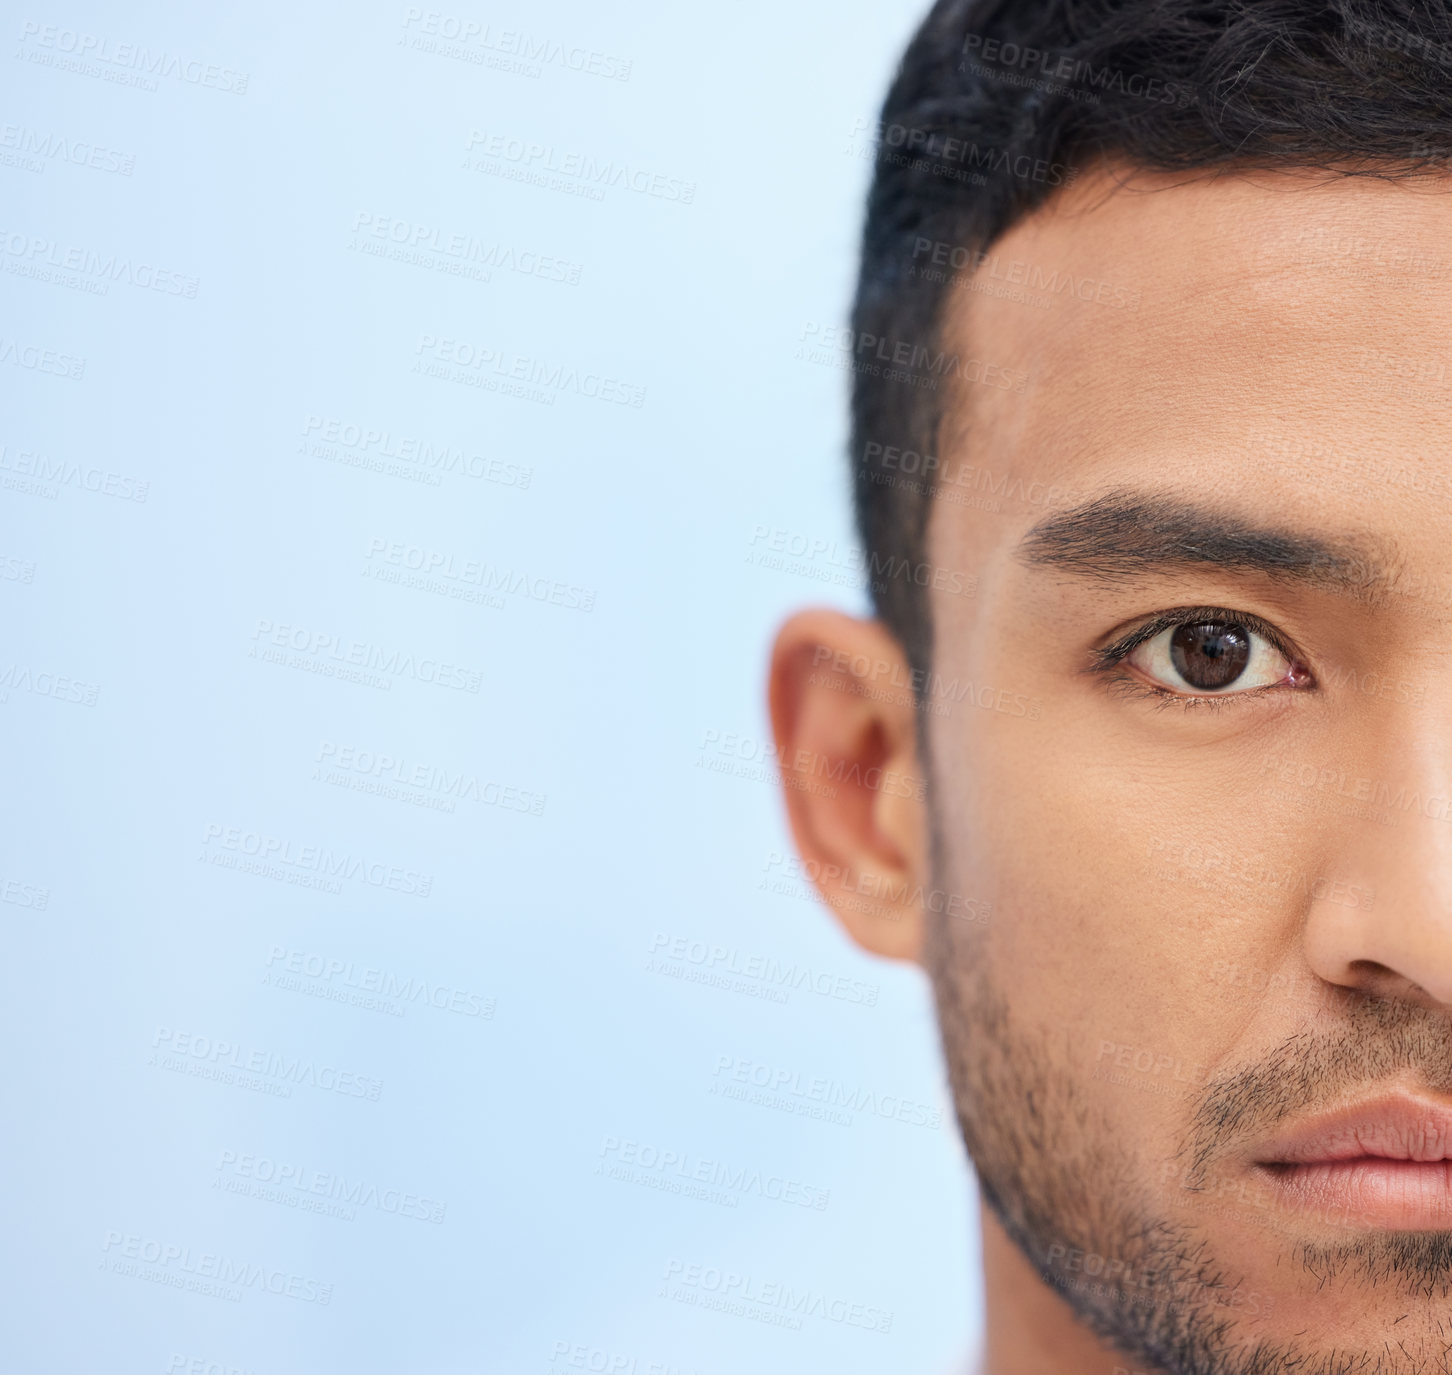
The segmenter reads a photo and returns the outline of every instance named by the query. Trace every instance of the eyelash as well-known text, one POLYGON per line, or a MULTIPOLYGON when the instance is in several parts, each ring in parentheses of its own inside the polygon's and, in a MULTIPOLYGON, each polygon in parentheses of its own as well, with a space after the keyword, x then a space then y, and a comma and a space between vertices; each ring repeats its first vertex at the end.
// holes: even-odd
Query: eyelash
MULTIPOLYGON (((1284 689, 1284 683, 1220 695, 1196 695, 1182 694, 1145 682, 1119 671, 1120 666, 1133 650, 1165 630, 1202 621, 1226 622, 1243 626, 1267 641, 1292 664, 1301 664, 1303 659, 1282 633, 1267 622, 1252 614, 1232 611, 1222 607, 1199 606, 1171 609, 1157 614, 1106 646, 1094 650, 1089 671, 1106 679, 1109 689, 1119 695, 1153 700, 1160 709, 1174 705, 1186 710, 1217 710, 1284 689)), ((1312 680, 1294 690, 1316 685, 1312 680)))

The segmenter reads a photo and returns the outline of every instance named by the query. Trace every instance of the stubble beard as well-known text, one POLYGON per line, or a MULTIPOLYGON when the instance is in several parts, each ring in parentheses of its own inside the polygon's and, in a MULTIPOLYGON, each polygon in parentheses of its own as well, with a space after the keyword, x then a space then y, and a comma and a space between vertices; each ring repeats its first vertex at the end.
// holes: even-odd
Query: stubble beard
MULTIPOLYGON (((1217 1262, 1202 1228, 1160 1215, 1145 1182, 1147 1165, 1080 1084, 1059 1042, 1016 1018, 978 932, 929 913, 924 947, 960 1130, 977 1172, 983 1199, 1042 1281, 1066 1302, 1082 1325, 1143 1366, 1172 1375, 1343 1375, 1396 1375, 1452 1370, 1452 1315, 1440 1321, 1427 1308, 1423 1324, 1366 1350, 1308 1345, 1252 1335, 1233 1304, 1247 1285, 1217 1262), (1104 1282, 1055 1260, 1073 1252, 1097 1258, 1100 1275, 1111 1269, 1117 1279, 1104 1282)), ((1278 1120, 1314 1098, 1317 1085, 1353 1084, 1402 1065, 1438 1064, 1452 1089, 1452 1023, 1419 1009, 1368 1002, 1337 1035, 1320 1037, 1320 1055, 1301 1055, 1293 1038, 1283 1055, 1211 1084, 1200 1097, 1173 1165, 1190 1166, 1202 1183, 1229 1149, 1219 1125, 1232 1106, 1247 1129, 1278 1120)), ((1292 1264, 1278 1273, 1346 1285, 1344 1299, 1329 1285, 1323 1292, 1329 1320, 1372 1285, 1424 1300, 1452 1295, 1452 1232, 1359 1233, 1333 1245, 1303 1242, 1286 1253, 1292 1264)), ((955 892, 934 836, 934 886, 955 892)))

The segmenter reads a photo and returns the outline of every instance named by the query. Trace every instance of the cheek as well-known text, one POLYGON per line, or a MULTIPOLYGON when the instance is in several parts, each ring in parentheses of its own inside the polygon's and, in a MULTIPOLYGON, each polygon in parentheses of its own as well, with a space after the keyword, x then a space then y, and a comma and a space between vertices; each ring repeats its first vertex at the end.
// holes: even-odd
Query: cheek
POLYGON ((1315 831, 1305 813, 1248 778, 1243 787, 1216 786, 1183 757, 1170 765, 1127 765, 1091 725, 984 718, 976 712, 942 731, 938 747, 940 831, 954 885, 991 905, 991 918, 977 935, 977 951, 1022 1019, 1064 1048, 1076 1077, 1108 1062, 1150 1083, 1168 1076, 1189 1087, 1243 1045, 1252 1020, 1283 1022, 1300 1011, 1288 997, 1268 1006, 1265 990, 1289 987, 1290 974, 1300 968, 1296 938, 1306 915, 1306 887, 1294 878, 1316 872, 1315 831))

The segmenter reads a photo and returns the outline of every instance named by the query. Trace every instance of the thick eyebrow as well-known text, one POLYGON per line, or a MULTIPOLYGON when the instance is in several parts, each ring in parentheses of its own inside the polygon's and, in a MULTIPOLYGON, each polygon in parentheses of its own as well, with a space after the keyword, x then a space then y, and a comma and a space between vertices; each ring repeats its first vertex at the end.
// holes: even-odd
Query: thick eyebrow
POLYGON ((1365 539, 1331 539, 1304 531, 1249 524, 1238 513, 1169 495, 1116 490, 1036 523, 1021 540, 1015 555, 1027 563, 1109 581, 1195 566, 1207 566, 1234 572, 1253 572, 1322 587, 1367 602, 1381 602, 1397 581, 1391 557, 1368 552, 1365 539))

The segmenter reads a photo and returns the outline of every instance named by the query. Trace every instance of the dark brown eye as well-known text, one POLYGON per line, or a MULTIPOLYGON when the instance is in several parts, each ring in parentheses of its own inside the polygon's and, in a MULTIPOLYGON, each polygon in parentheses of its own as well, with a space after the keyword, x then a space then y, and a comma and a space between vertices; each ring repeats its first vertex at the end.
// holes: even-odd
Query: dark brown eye
POLYGON ((1179 696, 1230 696, 1283 683, 1293 685, 1298 672, 1288 658, 1262 633, 1228 617, 1215 620, 1207 617, 1168 627, 1136 646, 1123 660, 1155 684, 1179 696))
POLYGON ((1183 624, 1172 633, 1169 647, 1171 664, 1187 684, 1200 691, 1215 691, 1227 687, 1243 674, 1251 658, 1251 633, 1243 626, 1221 622, 1183 624))

